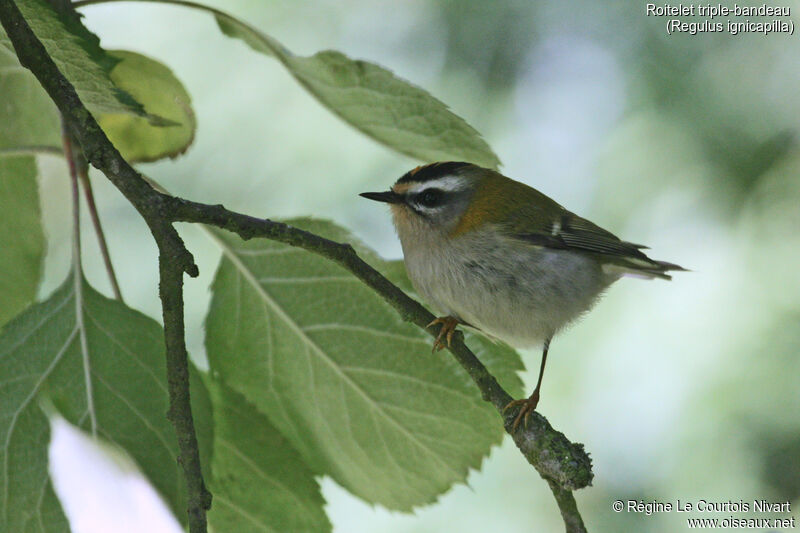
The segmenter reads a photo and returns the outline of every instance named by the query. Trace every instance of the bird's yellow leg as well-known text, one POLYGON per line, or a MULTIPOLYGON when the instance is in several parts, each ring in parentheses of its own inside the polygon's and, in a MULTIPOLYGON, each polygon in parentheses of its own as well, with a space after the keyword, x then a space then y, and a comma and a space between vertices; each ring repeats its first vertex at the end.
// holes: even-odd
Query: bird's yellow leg
POLYGON ((446 341, 446 346, 450 347, 455 330, 460 321, 451 316, 437 318, 427 325, 427 329, 438 324, 442 326, 433 344, 432 352, 439 351, 445 347, 445 339, 446 341))

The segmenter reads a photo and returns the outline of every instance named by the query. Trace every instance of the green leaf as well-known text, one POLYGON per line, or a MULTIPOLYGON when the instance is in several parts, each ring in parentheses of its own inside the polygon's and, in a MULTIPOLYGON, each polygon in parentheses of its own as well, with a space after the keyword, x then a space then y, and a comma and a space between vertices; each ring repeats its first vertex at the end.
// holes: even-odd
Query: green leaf
MULTIPOLYGON (((61 147, 60 133, 61 127, 58 112, 54 104, 31 72, 19 64, 15 54, 4 47, 0 47, 0 121, 0 150, 37 146, 61 147)), ((0 28, 0 42, 5 36, 2 26, 0 28)))
MULTIPOLYGON (((177 462, 177 443, 174 431, 165 416, 168 406, 163 337, 160 326, 154 321, 116 301, 107 299, 95 291, 79 276, 71 276, 47 301, 33 306, 5 326, 0 337, 0 524, 0 531, 66 530, 62 510, 53 493, 47 470, 47 448, 50 430, 40 402, 53 406, 69 422, 126 450, 165 499, 180 520, 186 521, 184 480, 177 462)), ((208 454, 210 425, 207 394, 199 379, 195 379, 191 396, 196 397, 198 434, 202 447, 208 454)))
POLYGON ((448 160, 463 160, 490 168, 497 168, 500 161, 476 130, 449 110, 447 106, 424 90, 397 77, 390 71, 378 65, 360 60, 353 60, 338 51, 322 51, 309 57, 285 56, 282 61, 295 78, 324 105, 344 120, 367 135, 395 150, 425 162, 448 160))
MULTIPOLYGON (((46 0, 16 0, 17 5, 29 25, 41 42, 60 70, 75 88, 81 100, 93 114, 104 113, 129 113, 146 117, 155 124, 164 123, 160 117, 146 113, 142 105, 135 100, 130 94, 115 86, 110 77, 110 72, 118 61, 101 48, 97 37, 85 28, 77 15, 70 13, 58 13, 46 0)), ((0 37, 7 49, 14 50, 4 32, 0 37)))
POLYGON ((209 522, 216 531, 246 532, 265 531, 303 533, 320 533, 332 530, 323 508, 324 502, 313 474, 298 454, 272 424, 240 395, 220 382, 208 380, 214 404, 215 449, 212 467, 213 477, 211 483, 214 504, 209 514, 209 522))
POLYGON ((365 134, 397 151, 426 162, 445 160, 461 160, 496 169, 500 161, 478 132, 458 116, 450 111, 447 106, 424 90, 396 76, 390 71, 376 64, 360 60, 353 60, 338 51, 323 51, 308 57, 296 56, 274 39, 227 15, 217 13, 215 17, 221 30, 228 36, 241 39, 256 51, 273 56, 281 62, 298 82, 330 110, 365 134))
POLYGON ((99 123, 114 145, 129 162, 153 161, 166 157, 176 157, 186 151, 193 140, 196 128, 195 117, 191 107, 191 98, 181 83, 165 65, 143 55, 127 51, 111 51, 112 56, 120 60, 111 72, 111 78, 115 85, 129 93, 144 105, 149 114, 160 116, 173 124, 169 126, 153 126, 147 119, 127 113, 103 113, 98 118, 99 123))
POLYGON ((40 217, 40 212, 36 165, 33 156, 4 156, 0 153, 0 251, 0 309, 0 326, 17 314, 34 301, 41 276, 45 249, 45 240, 40 217))
MULTIPOLYGON (((283 433, 317 473, 328 474, 357 496, 393 509, 410 510, 414 506, 432 502, 453 484, 464 480, 470 468, 478 468, 492 445, 500 442, 503 433, 501 421, 460 366, 445 352, 431 354, 432 339, 418 328, 402 321, 396 311, 342 267, 306 251, 265 240, 244 241, 215 231, 225 256, 214 279, 212 301, 206 323, 206 342, 210 365, 228 385, 245 395, 283 433)), ((351 234, 327 221, 294 220, 291 224, 338 241, 354 242, 351 234)), ((495 351, 494 367, 505 367, 508 374, 521 367, 515 351, 495 351)), ((356 243, 361 255, 380 270, 383 262, 356 243)))

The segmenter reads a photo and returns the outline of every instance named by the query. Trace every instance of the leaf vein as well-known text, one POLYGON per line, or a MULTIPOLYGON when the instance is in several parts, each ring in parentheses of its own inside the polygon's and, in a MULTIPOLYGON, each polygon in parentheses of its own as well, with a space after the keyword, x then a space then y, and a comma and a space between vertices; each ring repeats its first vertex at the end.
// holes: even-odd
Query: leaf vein
POLYGON ((268 526, 246 511, 226 498, 224 495, 215 492, 214 497, 214 501, 225 505, 246 519, 258 528, 264 531, 278 533, 278 531, 268 526))
POLYGON ((86 312, 87 316, 98 329, 127 355, 139 366, 147 372, 152 377, 156 384, 162 391, 165 397, 168 397, 168 392, 161 378, 160 378, 154 373, 152 368, 145 364, 134 352, 130 350, 110 331, 104 328, 100 322, 87 311, 86 312))
POLYGON ((171 457, 177 461, 177 456, 174 451, 160 431, 156 427, 152 425, 151 421, 144 415, 124 396, 107 383, 102 377, 95 372, 93 372, 93 376, 112 394, 118 398, 136 417, 140 419, 147 429, 149 429, 157 438, 168 452, 171 457))
POLYGON ((359 332, 386 338, 390 338, 407 342, 419 343, 428 346, 430 342, 420 337, 414 337, 406 335, 388 332, 365 326, 336 323, 321 323, 304 326, 301 328, 306 332, 337 330, 359 332))
POLYGON ((23 411, 38 392, 39 389, 52 372, 64 355, 72 342, 79 332, 76 326, 70 334, 56 355, 35 384, 30 393, 23 401, 19 408, 15 411, 13 415, 7 431, 8 431, 3 449, 4 453, 3 476, 4 485, 3 489, 3 517, 7 517, 7 511, 9 491, 8 489, 9 475, 9 448, 19 414, 23 411))
POLYGON ((326 277, 265 277, 257 278, 258 283, 283 284, 305 284, 325 282, 359 282, 358 279, 352 276, 330 276, 326 277))
POLYGON ((283 492, 287 494, 301 507, 307 507, 306 503, 289 487, 273 476, 271 476, 266 472, 249 457, 231 442, 223 437, 220 437, 218 441, 220 443, 250 468, 260 477, 273 486, 283 492))

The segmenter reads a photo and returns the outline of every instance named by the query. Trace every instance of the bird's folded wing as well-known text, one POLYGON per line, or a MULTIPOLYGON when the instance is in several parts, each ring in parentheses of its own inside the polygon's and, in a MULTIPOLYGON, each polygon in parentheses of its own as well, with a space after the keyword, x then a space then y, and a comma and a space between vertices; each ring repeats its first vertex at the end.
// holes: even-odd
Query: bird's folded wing
POLYGON ((623 241, 608 231, 583 218, 565 210, 551 221, 532 231, 518 231, 520 227, 508 228, 512 237, 534 245, 555 249, 570 250, 598 255, 599 259, 604 263, 617 266, 623 272, 643 274, 647 277, 671 278, 666 272, 670 270, 686 270, 679 266, 671 263, 651 259, 641 251, 645 246, 623 241))

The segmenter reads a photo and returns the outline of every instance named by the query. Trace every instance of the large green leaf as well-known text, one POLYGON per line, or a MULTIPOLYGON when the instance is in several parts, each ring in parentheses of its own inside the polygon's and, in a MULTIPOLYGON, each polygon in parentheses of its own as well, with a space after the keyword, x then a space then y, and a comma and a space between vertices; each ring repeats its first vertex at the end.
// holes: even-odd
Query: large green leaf
POLYGON ((208 381, 214 404, 214 451, 211 487, 214 497, 214 504, 209 515, 209 522, 216 531, 241 533, 263 531, 302 533, 322 533, 332 529, 323 509, 324 502, 313 474, 298 454, 272 424, 240 395, 218 381, 208 381))
MULTIPOLYGON (((36 146, 61 147, 59 115, 56 108, 35 77, 29 70, 21 66, 13 52, 0 45, 0 109, 0 152, 5 149, 36 146)), ((0 41, 5 37, 2 27, 0 27, 0 41)))
POLYGON ((396 77, 391 71, 370 62, 351 59, 339 52, 328 50, 306 57, 285 54, 277 56, 295 78, 323 104, 343 119, 364 133, 393 149, 425 162, 445 160, 464 160, 495 169, 500 161, 477 131, 461 118, 450 111, 447 106, 424 90, 396 77))
POLYGON ((324 105, 354 127, 376 140, 400 152, 423 161, 464 160, 495 169, 499 164, 498 158, 476 130, 454 113, 443 103, 424 90, 396 76, 389 70, 370 62, 352 59, 337 51, 323 51, 308 57, 296 56, 272 38, 226 14, 216 14, 217 23, 226 35, 242 40, 255 50, 277 58, 297 80, 324 105))
MULTIPOLYGON (((273 57, 280 61, 293 77, 325 106, 344 120, 370 137, 395 150, 425 162, 445 160, 463 160, 491 168, 499 166, 498 158, 476 130, 455 114, 443 103, 424 90, 394 75, 391 71, 370 62, 354 60, 337 51, 323 51, 308 57, 296 56, 272 37, 219 10, 190 1, 176 0, 142 0, 152 2, 186 6, 210 12, 214 15, 221 30, 228 36, 242 40, 255 50, 273 57)), ((117 0, 87 0, 79 4, 86 5, 117 0)))
MULTIPOLYGON (((101 48, 97 37, 85 28, 77 15, 69 13, 59 13, 45 0, 15 0, 26 21, 39 39, 60 70, 75 88, 83 103, 94 113, 130 113, 147 117, 155 124, 165 124, 162 118, 147 113, 142 105, 129 94, 115 85, 110 77, 110 72, 118 61, 101 48)), ((5 33, 0 31, 0 42, 9 50, 13 51, 13 47, 5 33)))
MULTIPOLYGON (((214 233, 225 253, 213 284, 213 297, 206 325, 206 341, 210 365, 233 388, 245 395, 287 438, 317 472, 330 475, 350 491, 368 501, 403 510, 431 502, 454 483, 464 480, 470 467, 477 469, 492 445, 502 440, 502 422, 490 405, 482 401, 474 384, 447 352, 431 353, 431 338, 417 328, 402 321, 395 310, 343 268, 327 260, 300 249, 265 240, 242 241, 223 233, 214 233)), ((507 384, 516 395, 522 387, 513 372, 521 366, 518 355, 509 349, 492 352, 490 370, 514 381, 507 384)), ((351 235, 327 221, 294 220, 289 223, 339 241, 354 241, 351 235)), ((358 244, 361 256, 380 269, 383 262, 358 244)))
MULTIPOLYGON (((79 276, 71 276, 47 301, 35 305, 7 324, 0 335, 0 516, 0 531, 66 531, 62 510, 53 493, 47 470, 48 422, 39 402, 42 397, 71 423, 126 450, 164 497, 179 519, 186 520, 184 481, 177 462, 177 439, 165 415, 168 407, 163 338, 159 324, 117 301, 110 300, 97 293, 79 276)), ((198 437, 206 453, 210 448, 210 405, 201 381, 195 378, 192 395, 195 402, 198 437)))
POLYGON ((40 279, 45 248, 45 240, 40 218, 40 212, 36 165, 33 156, 19 156, 13 157, 0 155, 0 251, 0 326, 27 306, 34 300, 40 279))
POLYGON ((175 157, 185 152, 193 140, 196 127, 195 117, 191 107, 191 98, 181 83, 165 65, 143 55, 127 51, 111 51, 112 55, 121 61, 111 70, 111 78, 115 85, 131 94, 144 105, 148 113, 162 117, 171 122, 170 126, 154 126, 147 119, 126 113, 103 113, 98 118, 98 122, 114 145, 128 162, 153 161, 166 157, 175 157))

